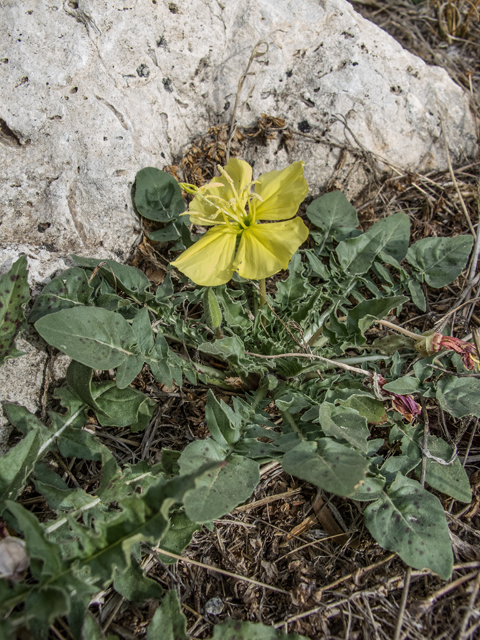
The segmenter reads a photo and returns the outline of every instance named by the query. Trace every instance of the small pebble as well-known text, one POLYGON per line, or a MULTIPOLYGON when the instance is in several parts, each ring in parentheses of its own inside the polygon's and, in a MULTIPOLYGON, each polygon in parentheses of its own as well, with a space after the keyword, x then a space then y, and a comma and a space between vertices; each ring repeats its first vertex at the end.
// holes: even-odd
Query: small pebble
POLYGON ((0 578, 4 578, 16 581, 21 580, 30 563, 30 560, 25 551, 25 542, 19 538, 9 536, 0 540, 0 578))
POLYGON ((205 613, 213 615, 220 615, 224 609, 224 605, 222 601, 219 597, 214 597, 207 601, 205 608, 205 613))

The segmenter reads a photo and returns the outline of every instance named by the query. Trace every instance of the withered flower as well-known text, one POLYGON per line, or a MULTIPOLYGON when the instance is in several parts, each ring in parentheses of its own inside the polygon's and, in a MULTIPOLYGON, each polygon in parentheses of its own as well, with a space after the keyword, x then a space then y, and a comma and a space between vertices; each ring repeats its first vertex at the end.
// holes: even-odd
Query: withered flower
POLYGON ((382 375, 374 375, 373 385, 376 396, 381 400, 384 401, 388 399, 392 399, 393 408, 403 416, 408 422, 412 422, 415 417, 421 414, 422 410, 420 406, 411 395, 400 395, 389 391, 383 388, 387 381, 382 375))
POLYGON ((418 351, 425 357, 435 354, 443 349, 452 350, 460 355, 465 368, 471 371, 479 362, 477 350, 473 344, 464 340, 450 336, 445 336, 437 332, 433 332, 425 335, 423 339, 418 341, 415 346, 418 351))

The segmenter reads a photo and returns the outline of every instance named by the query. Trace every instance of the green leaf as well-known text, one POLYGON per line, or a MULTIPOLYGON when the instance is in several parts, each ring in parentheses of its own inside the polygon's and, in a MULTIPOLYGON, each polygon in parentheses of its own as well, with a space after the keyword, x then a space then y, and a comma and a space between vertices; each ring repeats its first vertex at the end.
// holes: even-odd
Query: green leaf
POLYGON ((172 219, 176 218, 185 211, 185 205, 182 196, 181 189, 175 179, 169 174, 152 167, 148 167, 141 170, 136 174, 135 183, 135 196, 134 200, 136 208, 141 215, 148 219, 160 222, 167 222, 172 219))
POLYGON ((358 484, 363 481, 369 465, 369 460, 350 447, 328 438, 323 438, 317 442, 302 442, 286 453, 283 459, 282 466, 285 472, 311 483, 322 489, 341 496, 353 495, 358 484))
POLYGON ((26 435, 32 431, 37 431, 42 432, 44 436, 49 432, 47 428, 36 416, 31 413, 23 406, 12 403, 2 403, 3 410, 9 421, 13 425, 25 435, 26 435))
POLYGON ((67 458, 75 457, 80 459, 91 460, 99 460, 101 457, 102 446, 98 439, 90 433, 84 430, 76 428, 68 428, 64 429, 64 423, 60 420, 57 424, 57 431, 62 430, 61 437, 58 438, 58 448, 61 454, 67 458))
POLYGON ((356 490, 352 498, 358 501, 371 501, 376 500, 382 497, 384 488, 386 482, 384 477, 374 476, 376 477, 366 477, 364 481, 356 490))
POLYGON ((412 394, 418 391, 420 385, 420 381, 416 377, 410 376, 404 376, 384 385, 383 388, 388 391, 400 395, 407 395, 412 394))
POLYGON ((182 612, 180 603, 177 594, 175 590, 169 590, 166 594, 161 604, 156 610, 154 615, 149 625, 147 633, 147 640, 189 640, 186 630, 186 618, 182 612))
POLYGON ((294 633, 287 634, 280 630, 259 623, 243 622, 239 620, 229 619, 214 627, 214 633, 211 640, 309 640, 304 636, 294 633))
MULTIPOLYGON (((90 572, 90 581, 100 581, 103 585, 111 580, 113 570, 117 567, 119 571, 124 571, 130 566, 132 550, 135 544, 145 541, 155 545, 162 538, 169 525, 169 510, 175 504, 183 502, 187 492, 194 491, 205 474, 218 467, 218 462, 205 465, 190 475, 173 478, 167 481, 160 477, 144 493, 123 497, 119 501, 120 510, 113 512, 107 520, 97 519, 95 523, 96 534, 91 536, 91 529, 73 520, 69 521, 74 535, 79 538, 82 548, 76 555, 85 570, 90 572)), ((102 481, 103 490, 98 492, 104 500, 109 490, 106 476, 102 481)), ((110 465, 109 477, 116 474, 115 465, 110 465)), ((119 498, 114 496, 114 500, 119 498)))
MULTIPOLYGON (((210 354, 226 360, 234 366, 244 367, 246 369, 250 369, 250 364, 245 355, 245 348, 241 339, 236 334, 235 336, 216 340, 212 343, 202 343, 198 346, 198 350, 204 353, 210 354)), ((261 367, 258 363, 258 358, 257 361, 251 368, 258 372, 261 372, 261 367)))
POLYGON ((390 456, 378 470, 388 483, 393 482, 399 472, 405 476, 416 467, 418 466, 421 460, 420 450, 415 448, 412 452, 412 448, 406 447, 402 449, 405 452, 408 448, 408 453, 401 455, 390 456))
POLYGON ((436 497, 421 487, 419 483, 403 476, 399 473, 394 482, 383 494, 382 498, 367 506, 365 513, 365 523, 370 532, 383 548, 395 552, 410 566, 416 569, 428 568, 445 580, 450 579, 453 563, 453 556, 447 523, 442 505, 436 497))
POLYGON ((207 287, 203 297, 205 317, 206 319, 206 324, 213 330, 220 328, 223 318, 219 303, 214 290, 212 287, 207 287))
POLYGON ((356 333, 358 330, 363 335, 376 320, 382 319, 389 314, 391 310, 407 302, 408 298, 404 296, 393 296, 367 300, 357 305, 347 314, 347 327, 350 333, 356 333))
POLYGON ((88 610, 85 615, 84 622, 82 627, 82 631, 81 640, 104 640, 104 635, 99 625, 92 614, 88 610))
POLYGON ((313 274, 327 281, 330 279, 330 274, 327 267, 323 263, 311 250, 304 250, 303 252, 307 258, 309 264, 313 274))
MULTIPOLYGON (((200 524, 192 522, 186 515, 184 511, 174 511, 170 516, 170 527, 161 539, 159 545, 163 550, 180 555, 183 551, 190 543, 194 533, 202 528, 200 524)), ((175 564, 177 560, 164 554, 158 553, 158 558, 165 564, 175 564)))
MULTIPOLYGON (((458 457, 455 460, 452 464, 444 465, 432 459, 427 457, 426 464, 426 482, 434 489, 450 496, 456 500, 466 503, 470 503, 472 498, 472 493, 468 476, 458 457)), ((430 454, 447 462, 451 459, 453 452, 452 447, 442 439, 429 434, 427 447, 430 454)), ((415 469, 416 476, 421 477, 421 466, 415 469)))
POLYGON ((177 222, 172 221, 167 223, 165 227, 149 233, 148 234, 149 239, 155 242, 171 242, 179 239, 182 235, 182 229, 184 225, 177 222))
POLYGON ((154 348, 145 356, 145 360, 150 367, 155 380, 171 388, 173 379, 181 388, 182 384, 182 371, 185 370, 188 375, 188 367, 181 358, 170 349, 164 336, 160 333, 158 333, 154 348))
POLYGON ((372 396, 363 394, 361 395, 353 394, 345 400, 340 402, 340 405, 344 407, 354 409, 370 423, 375 424, 380 424, 386 421, 387 417, 383 403, 372 396))
POLYGON ((198 480, 197 488, 187 493, 184 502, 186 515, 194 522, 201 523, 209 522, 226 514, 241 503, 248 499, 260 480, 258 463, 245 457, 232 454, 226 459, 226 450, 211 439, 191 442, 181 454, 179 461, 181 474, 188 474, 196 471, 204 464, 211 461, 224 462, 221 466, 205 474, 198 480))
POLYGON ((386 217, 375 224, 372 228, 384 235, 383 241, 385 242, 381 251, 400 263, 405 257, 408 250, 410 238, 410 217, 404 213, 400 212, 386 217))
POLYGON ((137 355, 128 356, 117 369, 116 384, 119 389, 123 389, 129 386, 140 372, 142 370, 146 357, 154 348, 154 341, 153 332, 151 327, 149 313, 147 307, 142 307, 134 317, 131 326, 136 338, 137 349, 141 352, 137 355))
POLYGON ((229 328, 234 328, 238 327, 245 328, 252 326, 252 321, 249 317, 245 309, 245 304, 246 303, 234 300, 233 296, 238 295, 236 291, 227 289, 225 284, 216 288, 216 294, 223 310, 225 321, 229 328))
POLYGON ((368 452, 367 440, 370 434, 367 424, 367 420, 355 410, 345 407, 335 407, 332 403, 324 402, 320 407, 319 415, 321 427, 326 436, 334 438, 338 440, 345 440, 364 453, 368 452))
POLYGON ((61 310, 81 306, 88 305, 94 290, 89 284, 85 271, 79 267, 75 267, 67 270, 60 275, 54 278, 43 290, 36 300, 30 313, 28 319, 30 323, 34 323, 42 317, 61 310))
POLYGON ((355 238, 343 241, 337 246, 336 251, 341 267, 349 273, 360 275, 366 273, 370 268, 374 260, 382 251, 395 257, 399 256, 403 258, 408 246, 410 225, 408 216, 403 213, 396 213, 376 223, 365 233, 355 238))
POLYGON ((41 637, 39 633, 47 634, 49 625, 53 623, 56 618, 68 614, 70 610, 70 598, 69 594, 59 587, 51 586, 43 586, 39 588, 31 590, 25 602, 25 615, 32 620, 28 625, 35 630, 35 637, 41 637))
POLYGON ((40 431, 35 429, 31 431, 16 445, 12 448, 1 458, 0 471, 0 515, 5 510, 5 502, 8 498, 14 500, 24 487, 33 469, 39 453, 40 443, 40 431))
MULTIPOLYGON (((6 640, 12 639, 16 638, 16 633, 14 630, 14 628, 9 620, 0 620, 0 637, 6 640)), ((0 592, 0 602, 1 600, 1 594, 0 592)))
POLYGON ((146 427, 152 416, 156 405, 155 401, 136 389, 129 387, 125 389, 120 389, 111 382, 105 382, 94 386, 94 391, 97 407, 96 414, 100 424, 103 426, 112 426, 125 427, 130 426, 132 431, 135 432, 142 430, 146 427))
POLYGON ((344 194, 340 191, 335 191, 326 194, 315 200, 308 206, 306 212, 307 216, 312 223, 323 230, 328 238, 333 229, 337 229, 343 227, 354 227, 358 226, 358 218, 356 210, 349 202, 344 194))
POLYGON ((66 376, 66 383, 71 392, 83 402, 93 409, 100 410, 92 394, 92 383, 93 369, 84 365, 72 359, 67 369, 66 376))
POLYGON ((174 293, 174 289, 170 273, 167 273, 161 285, 157 289, 155 296, 155 301, 158 302, 167 301, 167 303, 174 293))
POLYGON ((480 418, 480 379, 465 377, 459 378, 455 376, 445 376, 438 381, 436 396, 441 407, 456 418, 461 418, 466 416, 473 415, 480 418))
POLYGON ((72 489, 64 482, 60 476, 42 463, 36 463, 34 474, 35 478, 34 480, 35 488, 46 498, 47 502, 52 509, 68 511, 81 508, 92 502, 95 498, 87 494, 82 488, 72 489))
POLYGON ((39 444, 38 457, 56 446, 65 457, 77 457, 87 459, 99 459, 102 446, 93 435, 81 429, 86 421, 85 411, 88 407, 65 387, 54 390, 54 397, 60 399, 63 406, 67 408, 67 413, 61 414, 51 412, 52 426, 47 428, 32 414, 26 408, 11 404, 5 404, 4 409, 11 423, 26 434, 36 430, 39 434, 39 444))
POLYGON ((15 339, 19 332, 25 328, 25 320, 24 307, 30 298, 30 294, 27 279, 28 274, 26 257, 22 256, 14 263, 9 271, 0 277, 0 366, 8 358, 15 358, 24 354, 15 347, 15 339))
POLYGON ((421 311, 426 312, 426 301, 425 296, 421 287, 417 280, 410 278, 407 283, 408 288, 413 302, 421 311))
POLYGON ((382 338, 375 339, 372 343, 372 347, 381 353, 386 355, 391 356, 402 349, 414 350, 414 340, 402 334, 392 333, 382 338))
POLYGON ((38 581, 41 577, 50 576, 54 576, 60 573, 64 567, 61 557, 60 548, 57 544, 48 541, 45 532, 40 523, 34 515, 18 503, 9 500, 7 503, 8 510, 14 515, 23 533, 25 538, 27 554, 32 559, 37 559, 42 564, 35 569, 35 565, 32 562, 31 569, 34 576, 38 581))
POLYGON ((132 561, 131 565, 123 572, 116 570, 114 574, 114 580, 113 584, 114 588, 120 595, 133 602, 143 603, 146 599, 152 599, 161 600, 163 593, 163 588, 154 580, 146 576, 136 561, 132 561))
POLYGON ((427 238, 421 239, 409 248, 406 259, 416 269, 429 285, 435 288, 440 288, 452 282, 460 275, 468 260, 472 246, 473 240, 472 236, 455 236, 457 237, 427 238))
POLYGON ((104 265, 99 268, 98 273, 104 276, 109 284, 113 287, 115 291, 119 290, 139 301, 143 302, 154 298, 153 294, 147 292, 146 290, 150 285, 148 278, 143 272, 134 267, 119 263, 113 260, 108 260, 88 258, 72 255, 73 259, 80 267, 94 269, 101 263, 104 265))
POLYGON ((205 412, 207 425, 212 436, 217 443, 223 446, 236 443, 239 439, 241 434, 241 426, 242 420, 222 399, 219 403, 210 388, 207 395, 207 400, 205 412))
POLYGON ((295 304, 307 295, 312 289, 308 282, 307 278, 303 274, 303 267, 300 253, 296 252, 290 261, 288 269, 289 273, 287 280, 277 282, 277 293, 275 297, 276 302, 285 308, 292 310, 295 304))
POLYGON ((123 317, 116 313, 99 308, 87 307, 81 307, 61 311, 42 318, 36 322, 35 327, 40 335, 51 345, 59 349, 75 360, 91 368, 104 370, 114 368, 121 364, 128 356, 137 355, 131 346, 135 341, 135 336, 131 327, 123 317))

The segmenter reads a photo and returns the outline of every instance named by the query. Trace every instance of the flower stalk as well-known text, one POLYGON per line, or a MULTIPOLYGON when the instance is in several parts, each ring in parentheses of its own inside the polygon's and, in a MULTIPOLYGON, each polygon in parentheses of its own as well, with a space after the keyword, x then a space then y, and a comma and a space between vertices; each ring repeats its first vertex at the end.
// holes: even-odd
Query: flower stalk
POLYGON ((266 279, 264 278, 260 279, 259 283, 260 289, 260 309, 262 309, 266 302, 266 279))

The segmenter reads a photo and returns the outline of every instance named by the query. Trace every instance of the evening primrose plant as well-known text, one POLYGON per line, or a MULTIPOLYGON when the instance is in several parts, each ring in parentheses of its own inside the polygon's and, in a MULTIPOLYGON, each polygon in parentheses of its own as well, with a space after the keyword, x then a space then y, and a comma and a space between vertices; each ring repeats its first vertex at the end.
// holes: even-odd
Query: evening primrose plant
MULTIPOLYGON (((470 416, 480 417, 480 379, 471 375, 478 367, 478 350, 468 339, 432 332, 422 335, 399 326, 395 319, 406 303, 426 311, 425 286, 441 289, 458 278, 469 259, 472 237, 425 238, 410 245, 410 218, 401 212, 377 221, 364 233, 359 227, 357 212, 341 192, 326 193, 305 208, 310 229, 296 213, 307 193, 302 161, 253 179, 250 165, 233 158, 208 185, 198 188, 176 181, 171 175, 151 167, 138 171, 133 196, 137 213, 159 226, 148 235, 176 256, 161 285, 153 286, 143 271, 114 261, 73 256, 76 265, 53 278, 24 317, 29 296, 27 258, 22 255, 0 279, 0 362, 22 355, 14 341, 28 320, 45 342, 71 358, 64 386, 55 390, 51 413, 42 419, 19 405, 4 402, 3 411, 15 431, 18 443, 3 457, 0 467, 0 535, 22 537, 26 547, 8 541, 0 546, 0 636, 13 639, 21 627, 29 627, 35 638, 43 639, 58 616, 67 619, 73 638, 83 640, 102 635, 88 609, 96 594, 111 585, 127 601, 162 600, 147 637, 155 637, 166 618, 177 616, 179 629, 185 625, 173 590, 164 597, 160 585, 142 573, 143 553, 157 555, 163 563, 174 563, 199 528, 212 524, 251 497, 260 480, 261 464, 276 462, 284 471, 344 500, 346 523, 359 521, 350 514, 359 511, 374 540, 416 569, 426 568, 447 580, 451 576, 454 558, 445 511, 457 512, 456 502, 468 504, 472 496, 469 479, 458 450, 470 416), (208 388, 204 417, 210 436, 190 442, 181 452, 162 448, 158 461, 119 462, 96 434, 109 427, 140 432, 157 423, 158 398, 154 384, 170 389, 200 383, 208 388), (63 458, 85 460, 98 470, 99 481, 85 489, 77 481, 73 487, 56 461, 63 458), (17 499, 30 485, 49 505, 45 522, 17 499), (251 281, 261 281, 285 268, 288 273, 265 293, 260 308, 251 281), (445 439, 429 431, 427 411, 432 407, 445 414, 445 439), (234 390, 231 405, 217 398, 221 389, 234 390), (181 189, 195 195, 187 212, 181 189), (20 561, 11 551, 23 547, 20 561), (191 232, 209 229, 197 239, 191 232)), ((228 638, 232 627, 228 621, 216 630, 213 637, 228 638)), ((256 630, 244 623, 236 638, 251 638, 256 630)), ((278 631, 268 629, 262 638, 285 638, 278 631)))

